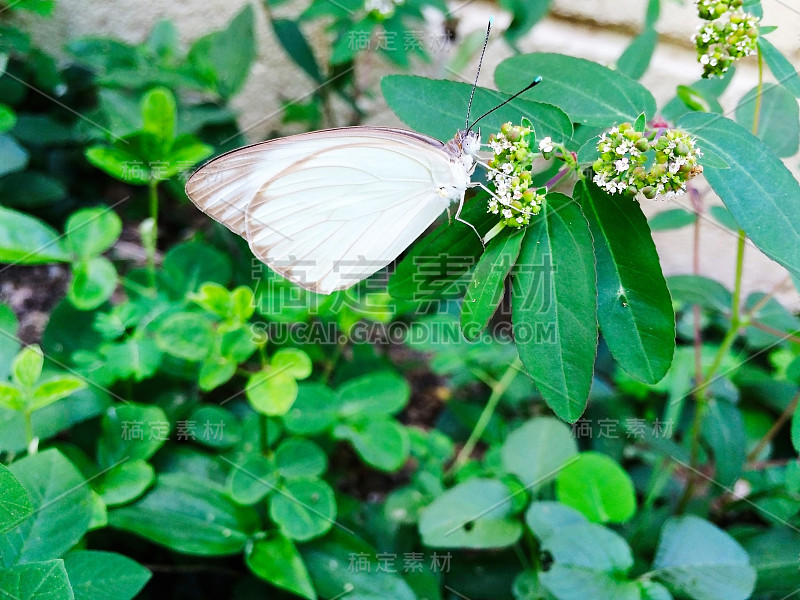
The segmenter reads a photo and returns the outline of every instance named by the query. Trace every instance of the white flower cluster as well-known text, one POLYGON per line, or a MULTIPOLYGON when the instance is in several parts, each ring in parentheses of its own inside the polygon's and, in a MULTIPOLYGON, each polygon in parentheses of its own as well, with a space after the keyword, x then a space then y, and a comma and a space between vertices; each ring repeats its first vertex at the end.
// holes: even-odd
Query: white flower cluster
POLYGON ((366 11, 382 19, 386 19, 391 17, 395 14, 396 7, 403 4, 405 0, 365 0, 364 6, 366 11))
MULTIPOLYGON (((495 156, 488 162, 489 169, 487 177, 494 186, 494 195, 488 203, 488 213, 501 215, 505 226, 518 227, 529 224, 531 216, 539 213, 545 199, 546 190, 535 190, 530 188, 532 178, 531 169, 533 159, 537 154, 530 149, 531 127, 512 126, 510 122, 503 125, 499 134, 493 134, 489 139, 488 144, 495 156)), ((539 145, 540 150, 553 147, 550 138, 544 138, 539 145)))
POLYGON ((698 51, 698 59, 704 70, 703 77, 723 75, 736 60, 756 53, 757 45, 759 18, 742 10, 742 1, 725 2, 706 0, 696 0, 699 16, 707 21, 699 26, 696 34, 691 37, 698 51))
POLYGON ((623 193, 633 197, 641 193, 645 197, 651 199, 658 194, 665 194, 669 197, 686 193, 686 182, 702 170, 697 160, 703 154, 695 145, 695 140, 680 130, 658 129, 648 132, 638 132, 627 122, 604 133, 599 140, 597 147, 600 157, 593 165, 594 174, 593 182, 610 194, 623 193), (655 156, 649 169, 645 168, 649 158, 655 156))

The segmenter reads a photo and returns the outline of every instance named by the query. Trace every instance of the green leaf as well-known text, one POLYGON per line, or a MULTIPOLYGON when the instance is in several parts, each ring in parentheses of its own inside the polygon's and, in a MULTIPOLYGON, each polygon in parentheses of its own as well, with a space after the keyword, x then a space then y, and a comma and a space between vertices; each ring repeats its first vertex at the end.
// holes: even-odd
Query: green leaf
POLYGON ((242 437, 242 427, 237 417, 231 412, 219 406, 203 405, 192 412, 189 421, 196 423, 198 430, 196 437, 197 442, 212 448, 227 448, 238 443, 242 437))
POLYGON ((665 583, 674 594, 686 595, 696 600, 745 600, 751 596, 756 580, 756 572, 750 564, 747 552, 730 536, 709 522, 692 515, 672 517, 664 525, 653 565, 655 575, 665 583))
POLYGON ((284 535, 294 540, 305 541, 321 536, 334 526, 337 510, 334 492, 326 482, 318 479, 296 479, 287 481, 269 498, 269 516, 277 524, 284 535))
POLYGON ((525 521, 532 533, 541 540, 545 540, 550 536, 559 533, 563 528, 573 525, 587 522, 586 517, 577 510, 557 502, 549 501, 533 502, 525 513, 525 521))
POLYGON ((795 411, 792 417, 791 426, 791 437, 792 443, 796 451, 800 454, 800 410, 795 410, 795 411))
POLYGON ((396 471, 404 465, 409 455, 410 445, 408 434, 404 427, 392 419, 365 417, 350 423, 341 425, 334 430, 334 437, 350 441, 358 454, 366 463, 378 469, 389 472, 396 471))
POLYGON ((54 262, 66 262, 70 260, 70 256, 61 246, 59 234, 49 226, 38 219, 20 212, 6 208, 0 206, 0 263, 27 264, 40 264, 54 262))
POLYGON ((129 600, 134 598, 142 589, 151 577, 150 571, 128 557, 116 553, 101 551, 76 550, 69 553, 64 557, 64 562, 74 594, 75 600, 129 600))
MULTIPOLYGON (((389 280, 388 291, 395 298, 414 300, 460 295, 466 287, 466 282, 461 286, 463 276, 475 265, 477 256, 483 251, 481 240, 468 225, 455 221, 442 225, 414 246, 401 261, 389 280)), ((497 223, 497 216, 488 214, 484 196, 479 196, 474 198, 463 207, 461 218, 474 226, 482 237, 497 223)))
POLYGON ((4 531, 8 527, 23 521, 31 515, 34 509, 32 502, 25 489, 8 468, 0 464, 0 531, 4 531))
POLYGON ((739 409, 727 401, 710 398, 702 415, 701 434, 702 438, 710 447, 714 456, 715 472, 715 480, 720 485, 726 487, 732 487, 738 479, 742 471, 746 457, 747 449, 747 443, 743 418, 739 409))
POLYGON ((274 18, 270 20, 274 32, 278 40, 284 48, 290 59, 296 64, 317 83, 322 84, 324 79, 310 46, 296 22, 290 19, 274 18))
POLYGON ((169 423, 163 410, 157 406, 130 403, 111 407, 103 417, 101 424, 102 432, 98 442, 97 458, 101 467, 111 467, 125 460, 134 461, 138 459, 147 460, 156 453, 166 440, 169 432, 169 423))
POLYGON ((303 545, 300 551, 318 595, 323 598, 333 598, 344 593, 353 599, 374 600, 381 598, 396 600, 414 600, 418 599, 400 573, 393 572, 380 568, 376 550, 362 540, 338 529, 334 529, 325 537, 303 545), (365 562, 363 568, 353 568, 352 563, 354 557, 365 562))
POLYGON ((223 285, 227 284, 231 277, 232 269, 231 261, 226 255, 212 247, 201 242, 194 241, 173 246, 165 255, 162 267, 166 286, 175 292, 176 296, 182 298, 186 293, 197 291, 202 283, 213 282, 223 285))
POLYGON ((48 379, 37 386, 34 390, 30 408, 33 410, 38 410, 87 387, 86 381, 74 376, 68 375, 60 375, 48 379))
POLYGON ((333 426, 337 419, 337 398, 331 389, 319 383, 303 383, 298 386, 297 399, 289 411, 284 416, 284 424, 289 432, 300 435, 312 435, 320 433, 333 426))
POLYGON ((641 600, 639 583, 625 580, 604 572, 575 567, 563 566, 557 564, 540 576, 541 584, 558 600, 583 600, 588 597, 594 600, 641 600))
POLYGON ((311 360, 307 354, 301 350, 293 348, 284 348, 277 351, 272 357, 270 361, 271 368, 278 372, 284 372, 294 378, 300 380, 308 378, 311 375, 313 366, 311 360))
POLYGON ((175 137, 176 103, 173 94, 167 88, 155 88, 148 91, 143 97, 141 102, 143 121, 143 129, 154 141, 153 154, 147 158, 156 159, 164 158, 167 151, 171 146, 175 137))
POLYGON ((652 27, 648 26, 636 37, 631 42, 617 61, 617 70, 621 73, 635 80, 640 79, 645 73, 651 62, 655 48, 658 42, 658 32, 652 27))
POLYGON ((0 134, 3 134, 13 129, 17 121, 16 114, 12 108, 4 104, 0 104, 0 134))
POLYGON ((690 304, 697 304, 704 308, 724 313, 730 310, 732 301, 731 292, 720 283, 712 279, 700 276, 688 275, 677 275, 667 278, 668 286, 675 301, 690 304))
POLYGON ((260 455, 247 456, 241 464, 231 464, 232 468, 228 475, 227 484, 228 495, 237 503, 245 506, 254 505, 277 488, 279 481, 279 475, 273 462, 260 455))
POLYGON ((211 156, 214 152, 214 148, 207 144, 203 143, 193 135, 184 135, 175 140, 164 159, 166 166, 158 175, 162 181, 183 173, 188 177, 192 171, 193 165, 211 156))
POLYGON ((621 195, 610 196, 591 182, 578 186, 580 201, 592 232, 597 263, 597 315, 603 336, 611 352, 622 368, 632 376, 647 383, 656 383, 664 377, 671 363, 675 348, 675 319, 670 294, 661 270, 659 257, 644 215, 638 203, 625 198, 621 195))
POLYGON ((569 427, 559 420, 549 417, 539 417, 530 420, 508 435, 501 448, 502 465, 505 470, 519 477, 526 488, 534 492, 545 483, 555 477, 563 466, 569 463, 578 452, 577 443, 569 427))
MULTIPOLYGON (((800 108, 795 97, 783 87, 769 83, 763 83, 760 92, 760 105, 757 135, 771 148, 778 157, 790 157, 797 153, 800 148, 800 108)), ((759 87, 755 87, 742 97, 736 108, 735 117, 737 122, 749 131, 752 130, 755 117, 755 111, 758 105, 756 98, 759 93, 759 87)))
POLYGON ((738 232, 738 226, 728 210, 723 206, 716 205, 709 208, 710 215, 720 224, 732 231, 738 232))
POLYGON ((122 230, 122 224, 121 220, 114 211, 108 208, 90 208, 77 211, 68 218, 65 228, 66 240, 66 247, 81 258, 90 258, 102 254, 116 242, 122 230))
POLYGON ((515 543, 521 536, 522 530, 520 523, 512 515, 512 497, 507 486, 498 480, 491 479, 473 478, 459 484, 440 495, 428 506, 421 511, 419 529, 424 545, 433 547, 484 549, 507 547, 515 543))
POLYGON ((107 367, 116 379, 127 379, 131 378, 135 381, 141 381, 153 375, 161 364, 162 354, 155 342, 149 338, 136 339, 130 338, 121 343, 111 344, 103 349, 107 367))
POLYGON ((516 267, 512 290, 513 324, 520 358, 549 406, 563 420, 573 422, 583 414, 590 390, 597 344, 595 262, 592 239, 588 224, 577 203, 562 194, 550 193, 547 198, 545 209, 528 228, 516 267))
POLYGON ((0 135, 0 177, 25 169, 28 163, 29 155, 27 151, 10 135, 0 135))
POLYGON ((195 42, 190 51, 187 59, 194 69, 206 79, 223 98, 229 98, 242 88, 256 55, 256 49, 254 33, 254 12, 251 5, 247 5, 231 22, 226 29, 206 35, 195 42))
POLYGON ((100 495, 105 505, 111 507, 126 504, 140 497, 150 486, 155 480, 155 472, 152 466, 142 459, 137 459, 119 464, 104 473, 97 479, 93 481, 95 491, 100 495))
POLYGON ((517 260, 525 232, 524 227, 511 231, 506 230, 490 241, 485 251, 481 256, 473 273, 462 304, 461 317, 461 329, 468 340, 475 340, 485 328, 502 300, 505 290, 505 279, 517 260))
POLYGON ((753 596, 755 598, 775 596, 782 598, 800 588, 800 569, 798 569, 798 555, 797 550, 800 546, 800 533, 788 527, 780 525, 743 540, 743 544, 751 559, 752 566, 756 569, 757 575, 756 587, 753 596))
POLYGON ((800 78, 796 69, 789 60, 785 58, 781 52, 765 38, 761 37, 758 40, 758 46, 766 63, 778 82, 796 97, 800 99, 800 78))
POLYGON ((306 478, 312 478, 322 475, 327 468, 327 457, 323 450, 312 441, 302 438, 290 438, 283 441, 276 450, 274 456, 275 466, 280 476, 287 479, 306 478))
POLYGON ((791 173, 775 155, 757 138, 740 126, 719 115, 712 115, 695 113, 687 115, 679 122, 679 126, 697 137, 699 146, 704 152, 707 148, 720 156, 730 165, 730 169, 705 168, 705 178, 755 245, 768 256, 794 273, 800 274, 800 186, 791 173))
POLYGON ((208 318, 201 314, 185 312, 171 314, 158 324, 155 340, 158 347, 164 353, 190 361, 199 361, 205 359, 211 351, 214 341, 215 334, 213 328, 213 324, 208 318))
MULTIPOLYGON (((444 141, 451 139, 459 129, 464 129, 464 120, 473 85, 467 83, 432 79, 409 75, 390 75, 382 78, 381 87, 385 99, 396 115, 412 129, 444 141)), ((572 126, 568 117, 554 105, 517 99, 500 108, 481 121, 481 130, 491 132, 499 131, 502 125, 509 121, 518 125, 524 116, 532 122, 537 138, 549 136, 557 142, 567 142, 572 136, 572 126)), ((476 88, 471 114, 477 116, 493 109, 531 81, 525 81, 507 94, 480 87, 476 88)))
POLYGON ((679 208, 677 209, 671 209, 660 212, 651 217, 648 222, 651 231, 662 231, 678 229, 696 223, 696 214, 683 209, 679 208))
POLYGON ((628 521, 636 512, 636 496, 632 480, 625 470, 615 461, 606 455, 594 452, 584 452, 579 455, 577 460, 567 465, 558 473, 556 481, 556 496, 559 502, 578 510, 591 521, 602 523, 622 523, 628 521))
POLYGON ((410 387, 405 380, 391 372, 374 372, 349 381, 338 388, 337 393, 338 414, 340 418, 346 419, 368 415, 388 415, 395 414, 405 407, 410 397, 410 387))
POLYGON ((543 77, 543 82, 524 95, 559 107, 568 114, 573 122, 591 126, 608 127, 610 123, 633 122, 639 114, 655 115, 656 103, 650 92, 636 82, 622 74, 587 60, 558 54, 536 53, 515 56, 500 63, 495 72, 495 81, 501 92, 516 93, 534 74, 543 77))
POLYGON ((102 255, 88 260, 82 260, 74 264, 72 269, 73 275, 68 292, 68 298, 73 305, 80 310, 92 310, 98 307, 111 297, 117 285, 117 273, 113 263, 102 255))
POLYGON ((17 521, 17 525, 11 528, 5 527, 0 535, 0 562, 7 567, 19 563, 52 559, 60 556, 80 541, 88 529, 92 516, 90 489, 83 477, 73 464, 57 450, 49 449, 36 454, 27 456, 12 463, 9 468, 11 472, 22 485, 32 501, 34 510, 27 518, 17 521))
POLYGON ((512 13, 513 17, 511 22, 503 34, 506 39, 512 44, 516 43, 519 39, 531 30, 540 20, 546 16, 550 8, 551 0, 501 0, 500 5, 506 10, 512 13))
POLYGON ((11 368, 13 381, 20 386, 27 388, 33 387, 40 378, 43 366, 44 358, 42 351, 38 344, 33 344, 22 349, 13 360, 11 368))
POLYGON ((0 406, 15 411, 19 411, 23 410, 25 397, 21 388, 14 384, 4 382, 0 380, 0 406))
POLYGON ((261 414, 272 416, 281 416, 286 414, 291 408, 298 394, 298 388, 296 380, 287 373, 271 370, 257 372, 250 377, 245 388, 246 395, 252 407, 261 414))
POLYGON ((260 526, 258 515, 252 508, 235 505, 213 482, 194 478, 183 473, 159 474, 155 487, 136 503, 109 511, 109 524, 113 527, 134 533, 177 552, 201 556, 217 556, 237 554, 243 550, 249 538, 260 526))
POLYGON ((317 596, 303 560, 293 542, 278 532, 269 532, 262 538, 258 538, 246 549, 245 558, 247 566, 259 577, 269 582, 275 586, 311 600, 316 600, 317 596))
POLYGON ((96 145, 85 150, 85 155, 89 163, 113 177, 126 183, 142 185, 149 183, 150 171, 139 156, 116 145, 112 147, 104 145, 96 145))
POLYGON ((68 193, 64 182, 60 179, 44 173, 29 170, 10 174, 0 179, 0 197, 3 197, 5 205, 14 208, 29 210, 52 205, 66 198, 68 193))
POLYGON ((41 562, 30 562, 26 564, 13 566, 7 569, 0 569, 0 591, 4 599, 15 600, 71 600, 75 598, 63 560, 58 559, 41 562))
POLYGON ((548 536, 542 542, 542 549, 550 553, 555 563, 562 566, 577 567, 611 573, 625 574, 634 564, 633 556, 627 542, 618 534, 600 525, 593 523, 576 523, 561 527, 555 535, 548 536))

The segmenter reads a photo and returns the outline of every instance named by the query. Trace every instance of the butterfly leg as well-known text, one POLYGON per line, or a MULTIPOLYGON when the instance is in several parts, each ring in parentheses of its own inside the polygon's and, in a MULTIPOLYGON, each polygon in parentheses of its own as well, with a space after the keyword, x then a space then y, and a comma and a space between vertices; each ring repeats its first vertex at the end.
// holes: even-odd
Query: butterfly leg
MULTIPOLYGON (((486 247, 482 237, 473 224, 472 224, 465 220, 460 218, 460 214, 462 210, 464 203, 465 199, 463 195, 462 195, 459 202, 455 217, 456 221, 467 225, 474 231, 481 243, 484 248, 486 247)), ((449 209, 448 214, 449 216, 449 209)))

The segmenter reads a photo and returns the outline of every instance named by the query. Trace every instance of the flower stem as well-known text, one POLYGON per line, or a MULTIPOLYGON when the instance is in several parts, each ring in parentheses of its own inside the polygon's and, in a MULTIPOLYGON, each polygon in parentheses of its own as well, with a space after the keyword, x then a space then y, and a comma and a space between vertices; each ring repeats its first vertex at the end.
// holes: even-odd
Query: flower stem
POLYGON ((550 180, 542 186, 549 191, 562 179, 569 173, 573 170, 570 166, 565 166, 550 180))
POLYGON ((158 182, 155 178, 151 177, 148 184, 149 208, 149 213, 151 232, 146 239, 146 246, 147 264, 151 288, 156 289, 156 278, 155 257, 157 245, 158 231, 158 182))
POLYGON ((458 470, 469 458, 478 442, 488 426, 501 398, 506 392, 518 373, 522 370, 523 366, 520 359, 516 358, 509 366, 501 378, 492 386, 492 390, 486 405, 479 418, 472 432, 448 471, 448 475, 458 470))

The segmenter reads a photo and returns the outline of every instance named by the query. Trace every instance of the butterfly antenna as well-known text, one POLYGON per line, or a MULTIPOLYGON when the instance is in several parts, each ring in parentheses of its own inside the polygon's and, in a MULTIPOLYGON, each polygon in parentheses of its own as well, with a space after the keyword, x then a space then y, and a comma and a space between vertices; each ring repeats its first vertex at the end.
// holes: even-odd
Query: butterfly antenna
POLYGON ((477 86, 483 60, 487 46, 490 34, 493 17, 490 15, 485 38, 481 54, 474 83, 471 91, 465 123, 465 127, 469 126, 470 113, 474 96, 477 86))
POLYGON ((476 119, 471 125, 467 124, 467 133, 482 119, 518 97, 543 81, 541 76, 537 76, 531 83, 498 105, 488 111, 476 119))

